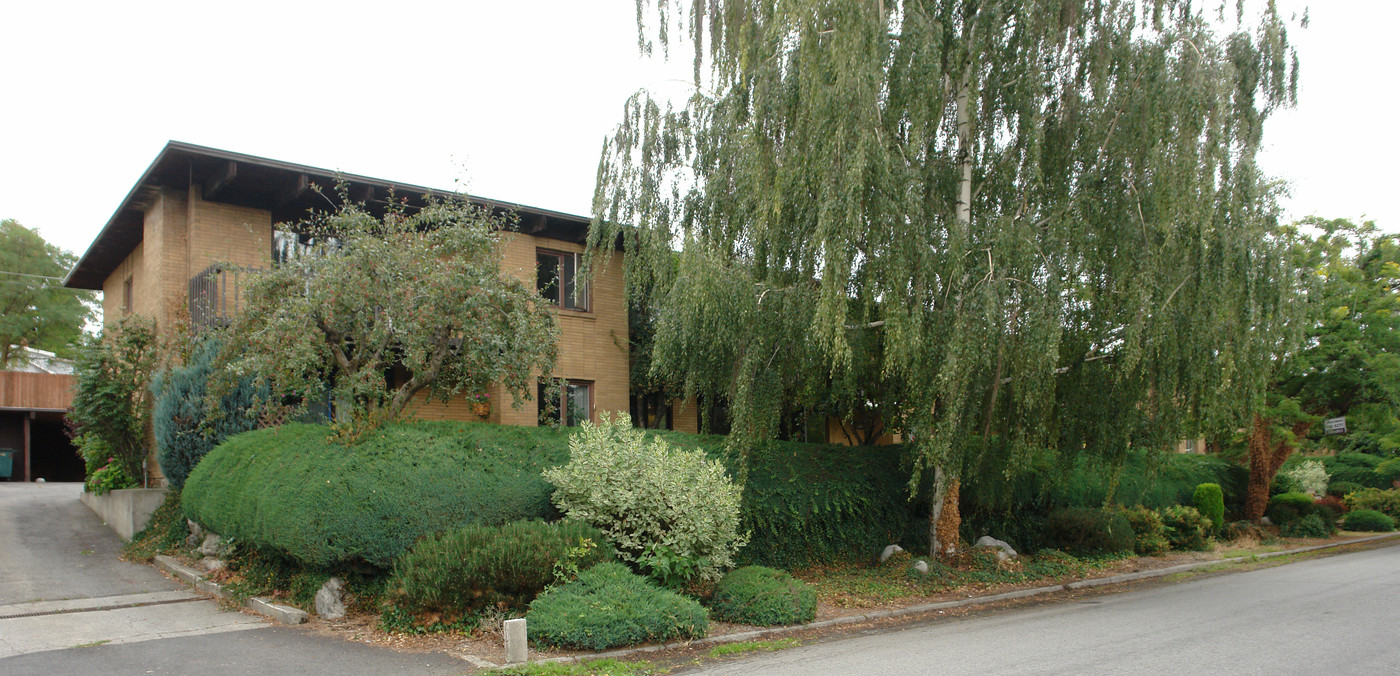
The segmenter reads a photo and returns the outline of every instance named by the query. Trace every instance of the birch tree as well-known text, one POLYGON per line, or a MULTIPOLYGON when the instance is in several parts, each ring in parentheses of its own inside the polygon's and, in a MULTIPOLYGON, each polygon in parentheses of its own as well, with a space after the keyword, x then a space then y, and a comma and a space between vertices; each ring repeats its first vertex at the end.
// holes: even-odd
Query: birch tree
POLYGON ((602 149, 591 242, 599 255, 620 235, 626 240, 629 290, 653 297, 659 309, 652 368, 690 393, 728 396, 737 442, 766 438, 778 429, 784 401, 851 391, 858 374, 866 394, 844 398, 851 407, 869 409, 917 443, 910 492, 931 486, 930 541, 935 553, 955 545, 958 478, 985 448, 997 447, 1019 465, 1037 451, 1119 457, 1131 446, 1162 447, 1203 427, 1241 426, 1260 401, 1272 359, 1297 337, 1288 299, 1299 282, 1276 232, 1275 185, 1256 166, 1263 124, 1271 112, 1294 101, 1297 67, 1284 22, 1271 3, 1256 17, 1242 5, 1212 6, 1174 0, 638 0, 639 47, 693 59, 693 96, 676 106, 642 91, 627 102, 621 123, 602 149))

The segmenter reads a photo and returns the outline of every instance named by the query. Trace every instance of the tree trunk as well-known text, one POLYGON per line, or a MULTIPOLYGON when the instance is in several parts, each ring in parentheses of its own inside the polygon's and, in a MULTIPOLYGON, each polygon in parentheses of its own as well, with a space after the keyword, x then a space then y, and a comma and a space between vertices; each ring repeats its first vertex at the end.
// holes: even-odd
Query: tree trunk
POLYGON ((939 538, 940 534, 939 526, 942 522, 947 493, 947 487, 948 479, 941 465, 936 465, 934 469, 934 483, 930 503, 930 510, 928 527, 929 547, 929 553, 931 557, 938 556, 940 552, 944 550, 939 538))
MULTIPOLYGON (((1286 459, 1294 452, 1295 448, 1288 439, 1275 437, 1269 423, 1263 417, 1256 415, 1248 440, 1250 464, 1245 506, 1245 519, 1256 522, 1261 520, 1267 508, 1272 481, 1286 459)), ((1310 423, 1298 422, 1291 427, 1296 439, 1307 433, 1310 423)))

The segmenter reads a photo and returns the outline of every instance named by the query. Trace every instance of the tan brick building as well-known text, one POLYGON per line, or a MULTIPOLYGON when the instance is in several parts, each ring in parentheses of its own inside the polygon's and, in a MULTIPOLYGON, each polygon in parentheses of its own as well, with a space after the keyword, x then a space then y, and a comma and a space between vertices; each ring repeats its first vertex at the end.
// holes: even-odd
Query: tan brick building
MULTIPOLYGON (((68 287, 103 291, 104 322, 132 313, 154 318, 162 332, 178 321, 204 322, 237 311, 240 271, 272 266, 275 246, 293 236, 279 225, 303 220, 312 208, 324 209, 329 204, 311 186, 333 186, 337 180, 345 181, 352 199, 383 208, 389 195, 419 203, 426 194, 445 196, 445 192, 171 141, 162 150, 64 281, 68 287)), ((562 336, 555 376, 569 380, 566 396, 571 422, 609 412, 628 412, 628 323, 620 255, 580 287, 577 295, 555 298, 562 336)), ((473 197, 472 201, 518 215, 518 231, 507 234, 502 270, 530 282, 542 273, 555 275, 561 286, 572 283, 589 225, 588 218, 473 197)), ((539 405, 534 400, 516 409, 498 385, 488 393, 492 405, 486 419, 504 424, 536 425, 539 405)), ((412 414, 423 419, 476 420, 478 416, 463 398, 445 402, 418 401, 412 414)))

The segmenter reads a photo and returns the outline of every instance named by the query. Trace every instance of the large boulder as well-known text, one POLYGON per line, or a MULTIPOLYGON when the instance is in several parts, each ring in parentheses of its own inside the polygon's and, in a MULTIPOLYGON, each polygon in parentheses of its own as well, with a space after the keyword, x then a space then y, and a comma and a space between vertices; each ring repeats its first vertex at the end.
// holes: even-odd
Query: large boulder
POLYGON ((344 583, 339 577, 331 577, 324 583, 315 596, 314 603, 316 614, 323 619, 337 621, 344 619, 346 612, 344 601, 344 583))
POLYGON ((998 557, 1000 560, 1013 559, 1018 557, 1016 550, 1007 543, 998 539, 987 536, 983 536, 974 543, 974 547, 994 547, 1000 550, 998 557))

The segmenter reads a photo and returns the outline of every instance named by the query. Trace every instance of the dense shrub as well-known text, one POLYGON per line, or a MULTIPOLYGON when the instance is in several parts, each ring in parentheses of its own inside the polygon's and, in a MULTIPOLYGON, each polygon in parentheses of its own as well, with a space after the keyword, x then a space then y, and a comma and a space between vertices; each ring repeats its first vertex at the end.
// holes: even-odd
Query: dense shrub
POLYGON ((1376 471, 1383 459, 1379 456, 1366 453, 1344 452, 1334 456, 1324 457, 1320 459, 1329 473, 1332 481, 1341 481, 1353 483, 1366 487, 1386 489, 1391 487, 1391 482, 1384 476, 1376 471))
POLYGON ((705 610, 698 602, 655 586, 645 578, 635 575, 624 565, 617 563, 602 563, 586 570, 573 582, 547 590, 532 601, 527 617, 531 636, 540 646, 600 650, 650 641, 664 641, 677 638, 698 638, 704 636, 708 626, 705 610))
POLYGON ((452 423, 415 423, 389 425, 348 446, 329 440, 326 426, 294 424, 235 435, 214 449, 192 471, 182 495, 187 516, 214 531, 252 545, 271 548, 313 565, 361 561, 385 569, 420 537, 472 523, 493 524, 555 515, 549 502, 550 487, 539 474, 545 466, 563 461, 565 432, 547 429, 452 423))
POLYGON ((152 424, 158 450, 158 459, 162 472, 171 485, 177 488, 182 487, 191 469, 213 448, 225 438, 258 427, 254 409, 266 396, 266 388, 256 386, 251 379, 243 379, 221 394, 215 403, 206 398, 208 381, 214 373, 214 361, 220 348, 215 340, 206 340, 194 348, 186 365, 173 367, 156 375, 152 380, 151 389, 155 396, 152 424), (210 404, 217 403, 217 410, 210 404))
POLYGON ((730 480, 723 465, 698 451, 678 448, 657 437, 650 440, 624 419, 605 419, 596 425, 586 422, 570 440, 570 463, 544 471, 544 477, 557 487, 552 500, 569 517, 596 526, 624 561, 630 562, 659 581, 673 584, 697 577, 713 581, 734 564, 734 555, 748 539, 739 533, 741 488, 730 480))
POLYGON ((1122 552, 1133 552, 1135 544, 1135 534, 1127 518, 1119 512, 1092 508, 1064 508, 1051 513, 1046 517, 1044 538, 1046 544, 1050 547, 1074 554, 1084 554, 1122 552))
POLYGON ((1395 530, 1395 519, 1379 511, 1368 509, 1354 510, 1347 514, 1344 521, 1346 530, 1368 532, 1389 532, 1395 530))
POLYGON ((1321 538, 1328 537, 1331 531, 1319 513, 1314 512, 1288 522, 1280 528, 1280 534, 1285 537, 1296 538, 1321 538))
POLYGON ((1329 476, 1322 462, 1314 459, 1304 459, 1278 473, 1278 482, 1282 482, 1284 486, 1284 492, 1300 492, 1312 495, 1321 495, 1325 490, 1329 480, 1329 476))
POLYGON ((1280 527, 1311 514, 1316 511, 1315 501, 1311 496, 1304 493, 1293 492, 1276 495, 1271 497, 1265 515, 1276 525, 1280 527))
POLYGON ((1327 485, 1326 494, 1344 498, 1349 494, 1363 489, 1364 487, 1359 484, 1348 481, 1332 481, 1327 485))
POLYGON ((180 504, 180 494, 177 488, 167 491, 162 503, 153 513, 145 528, 133 536, 123 549, 124 555, 130 560, 149 562, 158 554, 173 554, 182 547, 190 532, 180 504))
POLYGON ((1205 483, 1196 487, 1193 497, 1193 503, 1197 510, 1212 522, 1212 532, 1218 532, 1224 524, 1224 508, 1223 493, 1219 484, 1205 483))
POLYGON ((73 400, 66 419, 72 425, 75 443, 85 460, 88 475, 105 466, 116 465, 98 482, 107 485, 119 485, 123 476, 139 485, 144 478, 150 403, 149 378, 157 359, 157 340, 154 322, 138 315, 116 318, 107 325, 99 336, 84 340, 74 364, 73 400))
POLYGON ((1400 457, 1393 457, 1380 462, 1373 470, 1374 474, 1378 476, 1382 482, 1388 482, 1388 486, 1395 486, 1396 482, 1400 480, 1400 457))
POLYGON ((716 585, 710 605, 716 619, 734 623, 764 626, 799 624, 813 620, 816 612, 816 595, 807 584, 794 578, 786 572, 760 566, 748 566, 729 573, 716 585))
POLYGON ((1400 489, 1383 490, 1374 488, 1363 488, 1346 496, 1344 502, 1351 510, 1369 509, 1379 511, 1393 518, 1400 519, 1400 489))
POLYGON ((1204 551, 1210 548, 1210 533, 1213 526, 1212 522, 1195 508, 1190 506, 1178 505, 1162 509, 1159 513, 1167 530, 1167 535, 1171 548, 1175 550, 1204 551))
POLYGON ((1170 542, 1167 537, 1167 530, 1159 514, 1154 511, 1141 506, 1121 508, 1120 511, 1128 521, 1135 535, 1135 543, 1134 550, 1137 554, 1147 556, 1155 556, 1166 552, 1170 546, 1170 542))
POLYGON ((556 581, 556 568, 561 574, 567 566, 575 570, 613 559, 612 552, 596 529, 578 522, 566 521, 550 524, 540 521, 521 521, 499 526, 472 524, 421 540, 395 561, 393 574, 388 586, 389 599, 400 610, 411 615, 433 613, 441 617, 459 617, 487 608, 523 608, 550 584, 556 581))

